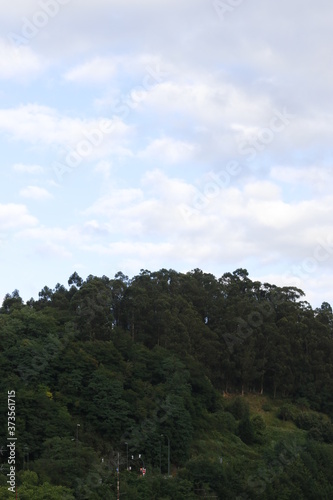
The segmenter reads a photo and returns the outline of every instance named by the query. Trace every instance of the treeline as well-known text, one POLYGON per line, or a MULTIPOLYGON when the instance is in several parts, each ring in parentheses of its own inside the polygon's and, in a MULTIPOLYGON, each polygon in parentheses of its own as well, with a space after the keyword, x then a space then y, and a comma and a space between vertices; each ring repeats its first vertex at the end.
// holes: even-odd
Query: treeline
MULTIPOLYGON (((255 393, 306 401, 309 407, 333 416, 333 318, 331 306, 327 303, 314 310, 303 299, 305 293, 294 287, 280 287, 251 280, 244 268, 225 274, 219 279, 198 269, 185 274, 163 269, 157 272, 143 270, 131 280, 120 271, 114 278, 89 276, 84 281, 76 272, 68 279, 68 287, 58 284, 52 289, 46 286, 39 292, 39 299, 24 303, 17 290, 5 296, 0 312, 1 415, 7 415, 7 390, 17 391, 17 462, 24 488, 32 488, 37 480, 47 490, 48 484, 64 489, 61 494, 81 498, 115 498, 116 478, 117 458, 120 453, 120 468, 138 472, 144 463, 159 475, 168 471, 168 442, 171 442, 172 470, 179 483, 173 483, 174 494, 158 479, 153 489, 160 490, 160 498, 195 498, 206 486, 200 479, 200 462, 193 459, 193 445, 199 433, 208 431, 207 422, 228 422, 218 425, 241 436, 253 436, 248 444, 258 443, 261 421, 255 435, 248 417, 236 426, 226 417, 217 417, 223 409, 220 394, 255 393), (175 474, 184 467, 185 473, 175 474)), ((210 480, 220 482, 215 488, 226 498, 233 498, 239 470, 230 470, 228 475, 215 463, 210 480)), ((127 478, 128 498, 141 498, 137 485, 132 474, 127 478)), ((329 443, 331 427, 317 431, 329 443)), ((2 435, 6 436, 7 420, 2 420, 2 435)), ((153 498, 147 491, 142 498, 153 498)))
MULTIPOLYGON (((308 397, 319 408, 324 402, 326 394, 331 394, 333 387, 333 318, 331 305, 323 303, 321 308, 313 310, 308 302, 303 301, 304 291, 294 287, 282 287, 250 280, 247 270, 241 269, 225 274, 219 279, 198 269, 185 274, 163 269, 157 272, 142 270, 140 274, 131 279, 119 272, 114 278, 89 276, 84 282, 75 272, 69 279, 70 290, 59 284, 52 290, 46 286, 40 293, 39 301, 29 300, 26 307, 29 311, 44 312, 49 320, 72 331, 75 339, 81 341, 105 341, 129 335, 132 341, 152 349, 156 346, 172 351, 181 357, 188 356, 205 366, 206 374, 218 390, 229 392, 246 391, 268 392, 275 395, 308 397)), ((1 312, 8 313, 23 306, 18 292, 5 297, 1 312)))

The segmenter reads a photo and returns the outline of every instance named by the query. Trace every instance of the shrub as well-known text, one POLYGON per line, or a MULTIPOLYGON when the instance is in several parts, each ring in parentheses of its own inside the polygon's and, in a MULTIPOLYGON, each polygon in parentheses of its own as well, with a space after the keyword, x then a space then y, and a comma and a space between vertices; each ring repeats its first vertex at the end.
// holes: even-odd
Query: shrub
POLYGON ((324 442, 331 444, 333 443, 333 426, 331 423, 325 422, 322 427, 323 431, 323 434, 324 442))
POLYGON ((270 412, 272 410, 272 406, 267 402, 266 402, 262 404, 262 410, 266 412, 270 412))
POLYGON ((233 415, 229 412, 225 411, 222 411, 218 413, 214 415, 213 414, 214 427, 220 432, 231 431, 229 432, 235 433, 237 429, 237 424, 235 419, 233 415))
POLYGON ((299 397, 295 402, 298 407, 302 410, 309 410, 310 408, 310 404, 307 398, 303 397, 299 397))
POLYGON ((251 420, 254 436, 254 442, 261 444, 264 443, 265 439, 265 435, 266 425, 264 420, 261 415, 257 415, 253 417, 252 422, 251 420))
POLYGON ((283 420, 284 421, 290 421, 295 422, 299 413, 297 409, 292 405, 288 403, 287 403, 280 407, 280 408, 277 415, 279 419, 283 420))
POLYGON ((316 427, 320 428, 322 425, 322 418, 319 416, 313 413, 307 412, 302 412, 297 416, 295 424, 301 429, 305 430, 309 430, 316 427))
POLYGON ((312 439, 319 442, 323 442, 323 436, 322 429, 317 427, 313 427, 309 430, 307 438, 312 439))
POLYGON ((232 402, 226 407, 226 411, 228 411, 234 416, 236 420, 240 420, 244 419, 249 416, 249 405, 247 401, 243 398, 239 396, 232 402))
POLYGON ((255 441, 255 434, 252 422, 248 416, 247 416, 243 419, 242 419, 240 423, 239 422, 238 433, 240 438, 245 444, 250 445, 254 443, 255 441))
POLYGON ((331 423, 318 421, 313 427, 311 427, 308 433, 308 438, 312 439, 319 442, 324 442, 329 444, 333 443, 333 427, 331 423))

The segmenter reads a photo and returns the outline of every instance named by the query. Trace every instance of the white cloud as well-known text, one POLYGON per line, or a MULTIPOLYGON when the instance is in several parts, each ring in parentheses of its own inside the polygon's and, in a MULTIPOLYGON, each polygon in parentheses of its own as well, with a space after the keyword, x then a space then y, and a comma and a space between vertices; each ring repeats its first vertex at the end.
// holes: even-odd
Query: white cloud
POLYGON ((27 187, 20 190, 20 196, 24 197, 25 198, 41 201, 53 198, 52 194, 48 192, 45 188, 43 188, 36 186, 27 186, 27 187))
POLYGON ((114 188, 109 190, 108 195, 104 196, 100 198, 90 207, 84 211, 84 215, 97 215, 110 217, 116 209, 117 210, 122 206, 122 210, 126 211, 133 203, 137 203, 139 200, 143 200, 144 196, 142 190, 133 188, 125 189, 114 188))
POLYGON ((280 188, 275 184, 271 182, 267 181, 255 181, 246 185, 244 190, 246 194, 250 199, 261 200, 268 200, 271 202, 274 200, 280 200, 282 192, 280 188))
POLYGON ((238 123, 255 124, 262 125, 264 121, 269 115, 272 106, 269 100, 266 96, 258 96, 249 98, 249 92, 239 86, 228 83, 212 75, 206 76, 199 71, 200 81, 196 80, 192 83, 184 82, 181 74, 178 74, 178 78, 173 81, 166 81, 154 87, 149 93, 146 102, 155 108, 167 113, 177 113, 176 117, 182 112, 197 120, 203 121, 207 124, 213 125, 226 124, 232 129, 236 128, 238 123))
POLYGON ((110 82, 116 71, 116 66, 114 61, 110 58, 105 58, 97 57, 87 62, 74 67, 65 74, 64 78, 69 81, 84 84, 98 84, 110 82))
MULTIPOLYGON (((283 202, 283 192, 278 185, 267 181, 247 181, 242 188, 229 187, 222 190, 201 210, 194 209, 191 217, 184 217, 181 208, 184 204, 191 208, 198 189, 192 183, 168 176, 160 170, 154 170, 143 175, 137 188, 118 188, 109 184, 107 194, 100 197, 88 208, 80 214, 81 222, 64 228, 38 227, 26 229, 18 234, 21 239, 40 242, 36 248, 45 256, 55 257, 59 252, 59 257, 69 259, 73 254, 98 255, 102 260, 112 255, 117 261, 117 267, 127 266, 131 269, 145 267, 163 267, 167 261, 168 266, 185 269, 199 267, 210 271, 222 266, 223 271, 230 270, 230 266, 239 267, 248 267, 249 258, 262 272, 263 280, 267 282, 266 275, 279 276, 276 284, 298 286, 306 291, 308 285, 315 276, 306 272, 304 278, 297 276, 294 271, 295 266, 302 265, 312 258, 320 241, 326 242, 333 231, 331 216, 333 205, 333 196, 324 198, 319 203, 317 199, 298 202, 283 202)), ((331 264, 333 257, 328 255, 328 260, 317 262, 317 275, 322 276, 331 264)))
POLYGON ((271 169, 270 175, 273 180, 279 181, 288 184, 293 185, 295 189, 299 189, 300 185, 307 185, 310 187, 314 187, 323 191, 327 190, 331 191, 331 187, 333 174, 333 167, 313 166, 293 167, 280 165, 282 166, 276 166, 271 169))
POLYGON ((35 78, 39 75, 41 71, 45 69, 46 64, 37 54, 33 52, 31 48, 23 46, 17 47, 5 41, 0 38, 0 79, 29 79, 35 78))
POLYGON ((169 163, 173 164, 188 161, 193 156, 197 149, 195 145, 168 137, 153 140, 144 150, 139 152, 137 156, 144 159, 156 160, 162 163, 169 163))
POLYGON ((63 115, 56 110, 52 108, 35 104, 26 104, 28 105, 7 109, 0 109, 0 130, 8 134, 16 140, 20 140, 35 145, 43 144, 48 146, 53 145, 71 145, 74 149, 83 141, 87 142, 91 145, 91 149, 95 151, 104 147, 103 149, 119 151, 123 148, 124 143, 132 128, 127 125, 118 118, 110 119, 106 118, 92 119, 88 119, 84 120, 63 115))
MULTIPOLYGON (((45 226, 41 227, 23 205, 1 205, 1 209, 20 242, 19 249, 31 248, 30 260, 45 285, 48 255, 56 263, 56 256, 70 260, 73 254, 89 273, 106 266, 102 273, 122 264, 131 268, 173 266, 187 270, 193 265, 218 273, 242 266, 257 274, 279 276, 281 284, 292 267, 312 257, 318 241, 333 233, 331 215, 333 211, 331 146, 333 107, 331 97, 333 78, 331 47, 333 42, 331 2, 323 0, 317 9, 310 0, 269 2, 257 0, 255 10, 251 2, 239 2, 221 21, 210 2, 137 0, 97 0, 93 2, 64 2, 55 16, 20 48, 0 41, 0 79, 5 79, 0 96, 7 109, 0 109, 0 138, 3 165, 14 165, 10 171, 3 170, 6 201, 17 196, 17 174, 43 175, 43 185, 57 198, 57 227, 41 212, 45 226), (92 142, 91 168, 77 168, 52 187, 46 175, 55 162, 65 164, 67 156, 83 141, 92 142), (259 139, 274 117, 275 110, 285 109, 294 115, 289 124, 266 143, 261 142, 252 163, 240 147, 240 143, 259 139), (242 166, 241 172, 211 190, 209 172, 225 171, 230 160, 242 166), (100 144, 98 131, 104 119, 113 127, 100 144), (39 268, 41 252, 45 259, 45 270, 39 268), (123 117, 111 120, 113 114, 123 117)), ((19 0, 0 4, 0 26, 2 33, 22 32, 22 16, 32 21, 41 9, 41 1, 19 0)), ((302 287, 309 287, 313 296, 332 294, 327 276, 331 275, 332 261, 319 264, 318 272, 302 280, 302 287)), ((29 190, 26 194, 37 197, 48 194, 29 190)), ((43 206, 33 205, 37 215, 43 206)), ((40 185, 36 180, 25 183, 40 185)))
POLYGON ((8 203, 10 204, 0 204, 0 231, 18 229, 37 225, 38 221, 34 216, 30 215, 28 211, 26 206, 18 204, 8 203))
POLYGON ((86 211, 86 215, 98 217, 100 221, 104 220, 109 230, 107 237, 128 238, 133 244, 133 238, 138 238, 142 241, 162 241, 172 244, 174 256, 178 255, 180 259, 192 259, 200 256, 215 263, 220 259, 255 258, 259 261, 265 260, 267 255, 274 255, 273 261, 277 264, 282 255, 295 260, 304 258, 312 252, 319 239, 326 237, 332 229, 331 214, 333 210, 333 196, 325 198, 319 204, 317 199, 308 201, 290 202, 283 201, 281 188, 271 182, 263 181, 247 182, 243 189, 227 188, 216 192, 215 197, 207 200, 207 205, 201 209, 195 204, 198 194, 194 186, 179 179, 168 177, 159 170, 146 174, 142 180, 140 189, 130 189, 124 190, 110 189, 109 193, 98 200, 86 211))

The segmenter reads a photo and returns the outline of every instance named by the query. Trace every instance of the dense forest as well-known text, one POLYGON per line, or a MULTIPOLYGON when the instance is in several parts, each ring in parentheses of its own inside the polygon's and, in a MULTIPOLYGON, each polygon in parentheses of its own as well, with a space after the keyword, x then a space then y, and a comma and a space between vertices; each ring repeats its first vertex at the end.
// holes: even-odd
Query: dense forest
POLYGON ((0 466, 0 497, 4 499, 16 497, 9 489, 8 392, 15 391, 16 473, 17 498, 33 500, 82 499, 176 500, 203 498, 232 499, 333 499, 333 315, 331 306, 326 302, 314 310, 304 299, 304 291, 294 287, 282 287, 251 280, 246 269, 238 269, 219 278, 198 269, 185 273, 163 269, 156 272, 144 270, 131 279, 119 271, 114 278, 89 276, 84 281, 76 272, 69 278, 67 287, 58 283, 53 289, 46 286, 40 291, 38 300, 23 301, 18 290, 6 295, 0 310, 1 417, 0 466))

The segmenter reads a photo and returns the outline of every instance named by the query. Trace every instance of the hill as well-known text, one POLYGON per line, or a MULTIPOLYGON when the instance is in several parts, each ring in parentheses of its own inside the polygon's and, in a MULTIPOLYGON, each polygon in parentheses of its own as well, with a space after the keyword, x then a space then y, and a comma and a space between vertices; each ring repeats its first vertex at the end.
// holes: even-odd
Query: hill
POLYGON ((5 297, 0 312, 2 451, 1 498, 12 498, 10 473, 21 499, 114 499, 118 496, 130 499, 267 498, 333 498, 333 428, 332 424, 333 326, 332 307, 326 303, 314 311, 305 300, 302 290, 251 281, 246 270, 240 269, 217 278, 198 269, 185 274, 163 269, 157 272, 143 271, 131 279, 119 272, 114 278, 89 276, 85 281, 75 273, 68 280, 69 289, 58 283, 53 290, 45 286, 36 301, 32 299, 24 304, 17 290, 5 297), (12 465, 7 444, 15 436, 12 465))

